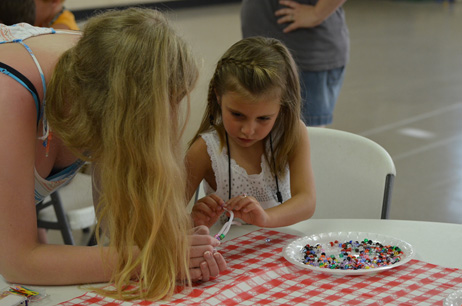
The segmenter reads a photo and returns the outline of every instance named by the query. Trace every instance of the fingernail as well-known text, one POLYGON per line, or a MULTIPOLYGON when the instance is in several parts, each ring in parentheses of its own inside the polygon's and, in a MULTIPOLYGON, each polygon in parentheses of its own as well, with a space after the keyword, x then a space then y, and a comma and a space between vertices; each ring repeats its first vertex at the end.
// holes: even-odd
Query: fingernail
POLYGON ((212 256, 211 252, 210 251, 206 251, 204 254, 204 257, 209 258, 212 256))

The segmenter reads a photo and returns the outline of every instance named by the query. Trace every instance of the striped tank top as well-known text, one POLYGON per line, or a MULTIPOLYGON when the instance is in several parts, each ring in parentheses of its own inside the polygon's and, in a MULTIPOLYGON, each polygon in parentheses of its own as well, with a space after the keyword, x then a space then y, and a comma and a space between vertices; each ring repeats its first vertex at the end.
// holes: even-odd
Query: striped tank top
MULTIPOLYGON (((12 67, 0 62, 0 72, 12 78, 22 85, 25 89, 29 91, 34 99, 37 110, 37 127, 41 119, 43 123, 43 131, 40 139, 46 140, 49 132, 49 128, 44 110, 45 108, 46 84, 44 74, 40 65, 36 57, 28 45, 24 41, 25 39, 36 36, 48 34, 62 33, 71 34, 81 34, 78 32, 57 31, 51 28, 45 28, 35 27, 25 23, 22 23, 11 26, 6 26, 0 23, 0 44, 9 43, 19 43, 26 49, 31 56, 36 66, 41 78, 44 96, 41 102, 38 93, 33 84, 23 75, 12 67)), ((86 162, 78 160, 70 166, 46 178, 42 178, 34 168, 35 184, 35 204, 39 203, 46 197, 61 187, 67 184, 75 176, 78 171, 86 162)))

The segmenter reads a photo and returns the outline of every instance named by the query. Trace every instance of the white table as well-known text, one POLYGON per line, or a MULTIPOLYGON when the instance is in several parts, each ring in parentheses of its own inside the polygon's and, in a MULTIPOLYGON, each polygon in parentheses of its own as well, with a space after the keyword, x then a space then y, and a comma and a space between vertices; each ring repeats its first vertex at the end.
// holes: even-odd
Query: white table
MULTIPOLYGON (((416 251, 416 259, 446 267, 462 269, 462 262, 460 259, 462 252, 462 224, 457 224, 415 221, 387 220, 380 220, 360 219, 356 220, 346 219, 312 219, 287 227, 273 229, 275 230, 296 235, 303 236, 319 233, 344 231, 376 233, 395 237, 410 243, 416 251)), ((44 288, 49 297, 44 305, 54 305, 71 299, 86 293, 85 289, 78 286, 47 286, 43 287, 33 286, 37 288, 44 288)), ((258 227, 249 225, 237 226, 233 226, 224 241, 243 235, 258 229, 258 227)), ((0 276, 0 290, 9 286, 0 276)), ((216 228, 212 228, 211 232, 216 231, 216 228)))
MULTIPOLYGON (((332 232, 357 232, 376 233, 391 236, 405 241, 411 244, 417 253, 415 258, 424 261, 445 267, 462 269, 462 262, 460 259, 462 255, 462 224, 457 224, 433 222, 394 220, 350 219, 311 219, 291 226, 280 228, 275 228, 274 230, 301 236, 306 236, 319 233, 332 232)), ((246 234, 259 228, 255 226, 245 225, 240 227, 233 225, 230 231, 224 241, 246 234)))

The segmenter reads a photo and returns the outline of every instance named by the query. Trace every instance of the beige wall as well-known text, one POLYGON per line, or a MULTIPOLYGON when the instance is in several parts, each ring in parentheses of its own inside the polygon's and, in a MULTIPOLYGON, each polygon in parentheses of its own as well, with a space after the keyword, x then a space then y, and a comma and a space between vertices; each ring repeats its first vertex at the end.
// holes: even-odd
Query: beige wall
POLYGON ((190 117, 183 138, 184 149, 186 144, 194 135, 200 123, 205 108, 208 89, 208 84, 217 62, 224 52, 234 43, 241 38, 239 14, 240 6, 233 4, 228 5, 224 5, 177 10, 168 14, 171 20, 173 25, 182 36, 189 42, 198 61, 200 66, 200 77, 191 97, 191 108, 190 117), (210 26, 220 20, 220 27, 210 26), (223 6, 230 8, 224 10, 223 6), (226 32, 222 31, 227 28, 226 32))

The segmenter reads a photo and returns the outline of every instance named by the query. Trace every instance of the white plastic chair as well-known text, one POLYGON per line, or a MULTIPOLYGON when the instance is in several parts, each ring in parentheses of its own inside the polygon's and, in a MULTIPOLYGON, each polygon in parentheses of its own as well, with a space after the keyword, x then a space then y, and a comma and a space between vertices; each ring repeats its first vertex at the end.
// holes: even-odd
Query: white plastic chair
POLYGON ((396 175, 396 170, 393 160, 385 149, 375 142, 363 136, 343 131, 328 128, 308 127, 311 150, 311 161, 315 178, 317 203, 314 218, 347 218, 388 219, 393 182, 396 175))
MULTIPOLYGON (((61 231, 64 243, 70 245, 75 245, 72 231, 77 230, 82 230, 87 231, 96 223, 96 219, 92 196, 91 184, 91 176, 79 172, 71 182, 57 191, 53 193, 41 203, 37 204, 37 221, 38 227, 43 228, 57 230, 61 231)), ((92 241, 88 244, 94 244, 92 241)))

